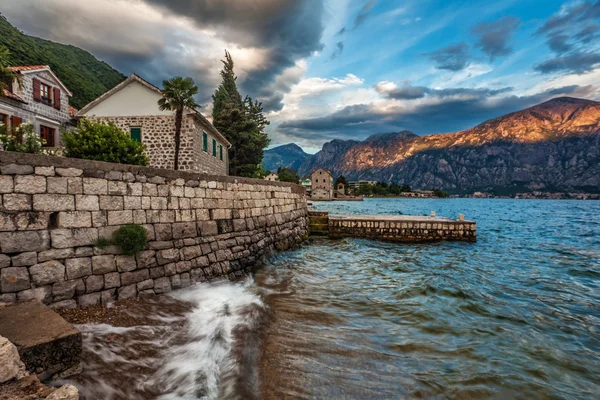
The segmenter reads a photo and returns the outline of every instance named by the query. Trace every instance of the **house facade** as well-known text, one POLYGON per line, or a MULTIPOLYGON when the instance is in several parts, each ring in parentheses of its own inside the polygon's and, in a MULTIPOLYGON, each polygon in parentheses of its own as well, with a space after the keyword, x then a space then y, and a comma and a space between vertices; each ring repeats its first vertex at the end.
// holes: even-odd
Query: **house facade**
POLYGON ((277 174, 272 172, 267 175, 266 175, 264 179, 268 181, 278 181, 279 179, 277 174))
POLYGON ((311 183, 312 189, 311 194, 311 198, 315 200, 332 200, 334 197, 334 182, 333 177, 330 171, 322 168, 319 168, 312 172, 311 177, 311 183))
POLYGON ((31 66, 22 66, 8 67, 19 75, 19 80, 15 79, 9 87, 0 98, 0 121, 11 130, 23 123, 30 123, 34 126, 34 130, 44 139, 46 147, 60 147, 61 128, 72 125, 73 108, 69 106, 69 98, 73 95, 47 65, 35 65, 31 66))
MULTIPOLYGON (((174 164, 175 146, 175 112, 159 110, 158 101, 162 96, 161 90, 133 73, 124 81, 84 107, 78 112, 77 116, 100 122, 111 122, 129 134, 132 138, 145 144, 151 167, 172 169, 174 164)), ((193 110, 186 110, 182 123, 179 170, 216 175, 228 175, 228 151, 230 144, 224 136, 201 114, 193 110)))

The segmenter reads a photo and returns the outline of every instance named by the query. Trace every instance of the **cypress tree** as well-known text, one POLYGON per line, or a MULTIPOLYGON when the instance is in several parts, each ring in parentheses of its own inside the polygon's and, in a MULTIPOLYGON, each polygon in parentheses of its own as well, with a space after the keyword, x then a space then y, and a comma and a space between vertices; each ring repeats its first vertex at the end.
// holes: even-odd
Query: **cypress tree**
POLYGON ((234 72, 234 63, 230 53, 226 51, 221 72, 222 82, 213 95, 213 124, 232 144, 229 151, 230 175, 249 177, 255 177, 259 172, 264 150, 268 145, 270 141, 264 129, 270 123, 264 116, 261 103, 253 100, 248 96, 243 99, 237 88, 236 82, 237 78, 234 72))

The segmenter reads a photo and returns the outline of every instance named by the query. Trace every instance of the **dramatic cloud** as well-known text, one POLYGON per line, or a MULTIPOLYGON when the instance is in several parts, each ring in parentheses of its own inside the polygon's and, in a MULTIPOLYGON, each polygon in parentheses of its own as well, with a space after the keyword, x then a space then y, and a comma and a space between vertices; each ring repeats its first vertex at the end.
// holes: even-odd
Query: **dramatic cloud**
POLYGON ((547 20, 545 24, 538 30, 538 33, 546 33, 555 32, 559 30, 569 29, 574 26, 580 26, 585 22, 600 18, 600 2, 596 1, 587 1, 582 3, 574 3, 570 6, 563 6, 560 11, 547 20))
POLYGON ((393 82, 380 82, 375 87, 376 91, 388 99, 405 100, 411 100, 423 98, 427 96, 433 96, 441 98, 456 96, 467 96, 484 97, 493 96, 511 91, 513 88, 507 87, 499 89, 481 88, 455 88, 437 89, 421 86, 411 86, 410 83, 404 83, 402 87, 397 87, 393 82))
POLYGON ((437 96, 407 102, 394 100, 351 105, 327 115, 318 118, 302 119, 286 122, 280 125, 279 129, 289 135, 306 136, 315 141, 322 141, 333 136, 337 138, 360 139, 377 132, 408 130, 421 134, 451 132, 474 126, 486 120, 528 107, 562 95, 583 96, 598 92, 598 87, 572 85, 567 87, 553 88, 533 95, 513 96, 494 96, 508 89, 494 91, 471 89, 452 89, 457 95, 442 97, 437 96))
POLYGON ((568 55, 551 59, 541 63, 534 67, 535 70, 544 74, 556 72, 566 72, 580 74, 590 71, 600 64, 600 54, 594 53, 585 53, 578 52, 568 55))
POLYGON ((355 30, 365 22, 369 17, 371 13, 372 8, 376 5, 377 1, 378 0, 369 0, 361 9, 355 19, 353 29, 355 30))
POLYGON ((444 70, 455 71, 463 70, 469 65, 469 61, 471 57, 469 53, 469 45, 465 43, 457 43, 459 44, 452 45, 427 54, 431 60, 435 62, 436 68, 444 70))
POLYGON ((478 37, 478 42, 476 43, 476 47, 480 48, 485 54, 489 56, 492 61, 497 57, 505 56, 511 53, 513 49, 509 46, 509 42, 520 24, 519 19, 514 17, 503 17, 493 22, 485 23, 480 23, 473 28, 472 33, 478 37))
POLYGON ((336 58, 342 54, 344 49, 344 44, 342 41, 338 41, 336 45, 336 49, 329 58, 332 60, 336 58))
MULTIPOLYGON (((8 0, 3 2, 2 12, 14 23, 26 32, 63 43, 73 44, 90 51, 126 74, 135 71, 159 86, 161 81, 174 75, 189 75, 195 79, 201 90, 200 102, 207 102, 219 81, 220 60, 225 49, 230 50, 236 63, 242 91, 255 97, 274 99, 277 94, 266 91, 287 69, 295 67, 297 61, 310 56, 322 48, 321 37, 323 30, 323 1, 301 0, 218 0, 99 0, 84 2, 77 0, 8 0)), ((267 100, 268 107, 281 108, 281 104, 267 100)), ((290 89, 278 86, 277 90, 285 92, 290 89)))

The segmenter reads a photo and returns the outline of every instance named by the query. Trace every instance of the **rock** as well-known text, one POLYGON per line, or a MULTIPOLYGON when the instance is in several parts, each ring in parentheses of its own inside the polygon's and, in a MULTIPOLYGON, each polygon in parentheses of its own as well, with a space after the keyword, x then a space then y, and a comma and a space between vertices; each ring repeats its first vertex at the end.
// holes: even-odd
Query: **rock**
POLYGON ((0 383, 4 383, 18 377, 23 374, 25 367, 21 360, 16 346, 10 342, 7 338, 0 336, 0 383))
POLYGON ((14 191, 18 193, 35 194, 42 193, 46 193, 46 179, 44 176, 28 175, 21 175, 15 177, 14 182, 14 191))
POLYGON ((0 269, 10 266, 11 262, 11 258, 9 256, 2 254, 0 254, 0 269))
POLYGON ((52 247, 59 249, 93 245, 98 238, 98 229, 94 228, 81 228, 79 229, 55 229, 51 231, 52 247))
POLYGON ((38 253, 38 262, 43 262, 51 260, 67 259, 73 257, 74 251, 71 247, 66 249, 51 249, 38 253))
POLYGON ((40 286, 46 285, 63 281, 65 280, 65 266, 60 262, 55 260, 51 260, 43 263, 37 264, 29 268, 32 280, 35 285, 40 286))
POLYGON ((18 293, 16 298, 20 301, 24 301, 36 299, 48 305, 52 300, 52 286, 45 286, 37 288, 26 290, 18 293))
POLYGON ((2 175, 22 175, 33 174, 34 170, 32 166, 28 165, 7 164, 9 165, 0 166, 0 171, 2 175))
POLYGON ((70 280, 66 281, 57 283, 52 286, 53 302, 56 302, 66 300, 71 300, 75 295, 76 290, 79 280, 70 280))
POLYGON ((34 194, 33 197, 33 209, 36 211, 47 211, 51 212, 64 211, 70 211, 75 210, 75 199, 73 195, 55 194, 34 194))
POLYGON ((73 258, 67 259, 65 263, 66 267, 66 273, 68 279, 74 279, 81 278, 87 276, 92 275, 92 263, 91 258, 87 257, 82 258, 73 258))
POLYGON ((116 272, 115 256, 111 255, 101 255, 92 257, 92 266, 93 274, 97 275, 101 275, 112 272, 116 272))
POLYGON ((98 293, 93 293, 79 296, 78 299, 78 305, 81 307, 86 307, 95 305, 99 305, 101 301, 101 293, 97 292, 98 293))
POLYGON ((123 286, 118 289, 118 299, 121 300, 127 299, 134 298, 137 296, 137 288, 135 284, 131 284, 133 285, 123 286))
POLYGON ((25 267, 8 267, 0 270, 0 291, 4 293, 12 293, 21 291, 29 289, 31 286, 28 269, 25 267))
POLYGON ((0 232, 0 246, 1 252, 5 254, 10 253, 17 253, 33 251, 42 251, 48 249, 50 246, 50 238, 47 231, 25 231, 23 232, 0 232))
POLYGON ((79 393, 77 388, 72 385, 68 384, 61 387, 46 397, 46 400, 79 400, 79 393))
POLYGON ((27 266, 35 265, 38 261, 37 254, 36 252, 25 252, 13 257, 12 258, 12 264, 14 267, 27 266))
POLYGON ((78 177, 82 175, 83 174, 83 170, 74 168, 55 168, 55 171, 56 175, 66 177, 78 177))

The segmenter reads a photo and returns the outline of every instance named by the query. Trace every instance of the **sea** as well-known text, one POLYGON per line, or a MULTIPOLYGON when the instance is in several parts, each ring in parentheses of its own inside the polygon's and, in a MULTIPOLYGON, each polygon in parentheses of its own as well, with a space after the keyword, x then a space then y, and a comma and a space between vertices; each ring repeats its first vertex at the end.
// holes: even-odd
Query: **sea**
POLYGON ((102 324, 79 324, 84 336, 83 374, 71 380, 88 399, 565 399, 600 399, 600 201, 481 199, 367 199, 363 202, 317 202, 314 208, 339 214, 386 215, 435 215, 455 218, 461 213, 478 224, 477 243, 449 242, 402 244, 353 238, 339 239, 313 238, 298 248, 271 256, 255 273, 238 282, 221 281, 197 285, 170 294, 141 300, 147 305, 130 309, 132 314, 143 312, 146 323, 124 327, 102 324))

